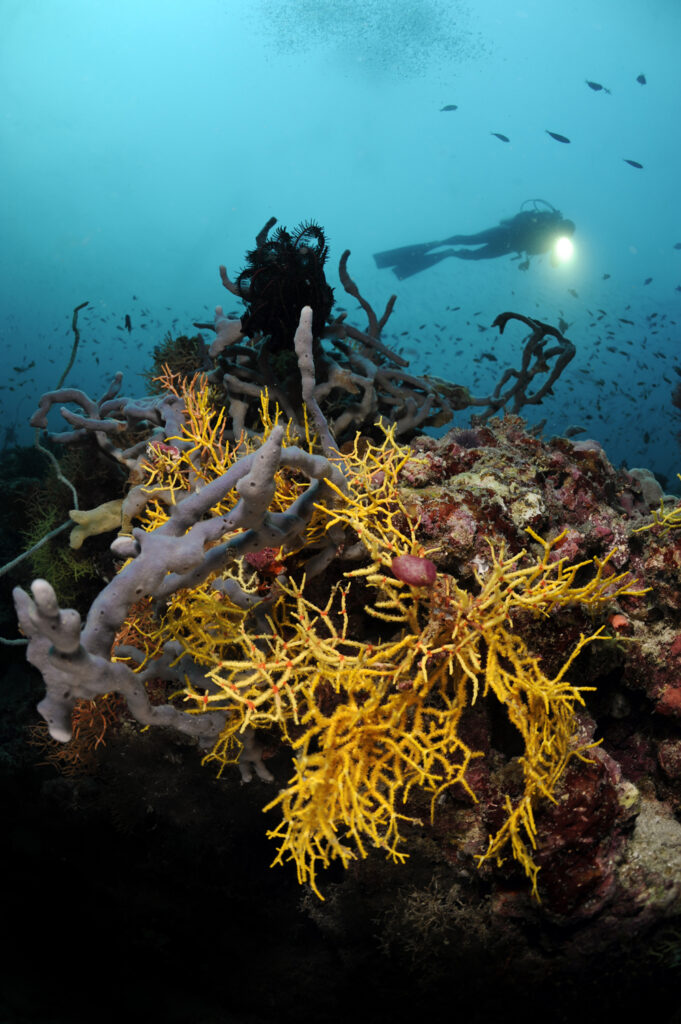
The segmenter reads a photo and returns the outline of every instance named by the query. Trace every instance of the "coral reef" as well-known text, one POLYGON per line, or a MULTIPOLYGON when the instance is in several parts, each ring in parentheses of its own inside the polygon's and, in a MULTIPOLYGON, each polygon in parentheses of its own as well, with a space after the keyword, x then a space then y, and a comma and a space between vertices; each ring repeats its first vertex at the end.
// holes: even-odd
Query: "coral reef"
POLYGON ((379 949, 427 991, 446 992, 455 954, 459 980, 483 957, 493 957, 503 984, 521 992, 559 961, 564 985, 596 960, 614 977, 646 941, 663 971, 674 968, 681 907, 681 624, 679 503, 643 471, 616 470, 597 441, 539 437, 518 415, 524 406, 545 400, 575 349, 556 329, 515 313, 496 319, 501 331, 512 317, 529 328, 520 370, 507 372, 492 394, 475 399, 463 385, 412 377, 379 339, 392 305, 379 320, 341 264, 341 281, 368 315, 366 332, 331 317, 330 305, 296 311, 294 332, 268 300, 291 261, 315 273, 315 294, 326 296, 324 236, 315 224, 268 238, 269 222, 235 285, 222 268, 222 283, 248 304, 242 320, 229 320, 218 306, 208 366, 162 368, 152 398, 120 397, 120 377, 100 400, 63 387, 45 397, 32 422, 42 427, 53 403, 76 403, 80 412, 62 412, 73 429, 52 438, 56 444, 96 446, 127 475, 127 492, 110 496, 104 523, 120 531, 111 548, 117 571, 82 617, 61 605, 44 579, 14 591, 19 620, 48 692, 39 707, 53 737, 66 743, 76 725, 87 764, 114 762, 117 750, 172 749, 188 773, 199 758, 234 798, 229 766, 234 764, 267 814, 267 836, 277 844, 274 864, 294 863, 309 917, 348 963, 378 935, 379 949), (480 410, 469 429, 454 428, 439 439, 417 433, 464 408, 480 410), (105 701, 114 748, 103 747, 90 700, 105 701))
POLYGON ((393 294, 380 318, 348 273, 349 249, 340 256, 339 275, 344 291, 356 300, 368 319, 365 331, 347 322, 345 311, 331 319, 331 293, 323 274, 326 250, 323 232, 315 225, 303 225, 292 235, 280 228, 271 241, 267 235, 276 222, 272 217, 257 236, 257 248, 249 253, 247 266, 233 283, 224 266, 219 269, 224 287, 248 305, 241 320, 228 319, 219 305, 213 323, 196 323, 197 328, 213 330, 216 336, 209 351, 218 364, 208 379, 221 389, 230 417, 229 436, 236 440, 244 429, 258 430, 261 395, 264 388, 301 435, 304 431, 298 363, 290 345, 302 306, 313 296, 312 351, 315 396, 337 444, 351 442, 357 430, 373 435, 377 425, 394 426, 396 437, 410 438, 422 427, 450 424, 454 412, 476 407, 480 423, 506 407, 516 413, 527 405, 541 404, 574 355, 574 345, 552 326, 516 313, 503 313, 493 322, 502 334, 510 319, 520 321, 530 328, 519 368, 507 369, 490 395, 473 396, 466 386, 431 376, 416 376, 407 372, 408 362, 385 345, 379 338, 392 312, 396 298, 393 294), (285 318, 280 310, 280 295, 303 302, 290 306, 285 318))

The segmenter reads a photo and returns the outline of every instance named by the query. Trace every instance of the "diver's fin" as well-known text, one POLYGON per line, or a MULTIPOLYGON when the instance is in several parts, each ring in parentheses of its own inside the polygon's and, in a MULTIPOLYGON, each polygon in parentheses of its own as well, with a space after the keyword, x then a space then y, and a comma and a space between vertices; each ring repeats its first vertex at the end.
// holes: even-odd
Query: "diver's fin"
POLYGON ((449 249, 435 253, 418 255, 410 259, 406 259, 399 262, 393 267, 393 272, 399 280, 403 280, 407 278, 415 275, 426 269, 455 254, 454 250, 449 249))
POLYGON ((435 241, 427 243, 415 244, 373 254, 374 259, 378 268, 383 269, 395 266, 397 264, 408 263, 411 258, 418 257, 443 243, 435 241))

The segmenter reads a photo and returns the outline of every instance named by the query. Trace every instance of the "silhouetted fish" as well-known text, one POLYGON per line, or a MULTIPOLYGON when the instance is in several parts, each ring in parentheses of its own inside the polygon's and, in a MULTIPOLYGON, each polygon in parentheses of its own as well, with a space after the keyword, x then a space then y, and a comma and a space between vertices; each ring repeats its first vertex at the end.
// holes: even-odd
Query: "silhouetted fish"
POLYGON ((508 143, 510 142, 510 139, 506 136, 500 133, 495 132, 491 132, 490 134, 496 137, 503 142, 508 143))
POLYGON ((605 280, 609 279, 611 275, 607 273, 605 273, 602 275, 602 279, 605 280))
POLYGON ((649 277, 645 279, 643 283, 644 285, 648 285, 652 282, 653 278, 651 277, 649 277))
POLYGON ((127 313, 125 316, 125 323, 124 323, 126 330, 130 333, 132 329, 131 320, 130 316, 127 313))
POLYGON ((608 94, 611 94, 611 91, 606 87, 599 83, 589 80, 585 80, 588 87, 595 91, 603 91, 608 94))
POLYGON ((624 162, 638 169, 643 169, 643 165, 639 162, 627 158, 623 158, 624 162))
POLYGON ((453 104, 449 104, 440 108, 440 112, 449 111, 456 111, 458 108, 458 106, 453 104))
POLYGON ((643 85, 647 84, 647 80, 645 74, 642 73, 637 76, 636 80, 639 84, 643 85))
POLYGON ((548 130, 545 130, 547 134, 548 134, 555 140, 562 143, 568 144, 571 140, 565 136, 548 130))
POLYGON ((681 242, 678 242, 672 247, 676 250, 681 250, 681 242))

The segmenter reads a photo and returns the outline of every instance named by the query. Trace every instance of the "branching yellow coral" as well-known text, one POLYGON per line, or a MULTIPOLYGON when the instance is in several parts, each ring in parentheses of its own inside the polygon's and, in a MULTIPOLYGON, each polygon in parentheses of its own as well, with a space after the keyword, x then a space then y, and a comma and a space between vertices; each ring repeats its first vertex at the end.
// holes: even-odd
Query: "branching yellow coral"
MULTIPOLYGON (((275 863, 294 860, 300 881, 309 883, 318 895, 317 872, 338 857, 344 865, 374 846, 401 862, 404 825, 419 821, 406 804, 415 788, 428 794, 432 816, 439 793, 458 782, 475 799, 466 776, 471 760, 482 755, 468 746, 458 732, 462 713, 478 699, 497 698, 522 738, 523 794, 506 800, 507 817, 479 859, 501 859, 508 847, 527 872, 536 895, 538 870, 531 854, 537 835, 532 811, 541 797, 550 799, 570 757, 580 754, 574 743, 576 707, 583 703, 582 690, 566 678, 576 658, 602 631, 581 638, 558 672, 550 677, 514 629, 514 614, 547 616, 576 603, 595 612, 622 594, 639 594, 628 574, 612 575, 608 558, 570 565, 553 557, 561 536, 549 543, 528 530, 539 549, 539 558, 522 552, 512 557, 490 546, 488 564, 478 568, 476 593, 463 590, 449 574, 439 573, 431 586, 415 586, 395 577, 390 567, 397 556, 427 557, 400 496, 398 472, 411 453, 397 445, 389 430, 380 446, 359 440, 343 458, 348 490, 337 489, 334 507, 320 504, 302 542, 306 547, 332 528, 345 531, 344 557, 361 556, 361 566, 344 572, 321 605, 310 600, 304 578, 295 583, 291 569, 266 588, 259 616, 233 605, 209 580, 192 590, 176 592, 158 628, 159 638, 180 640, 183 650, 205 669, 206 687, 188 683, 179 696, 199 714, 211 707, 228 711, 226 728, 206 759, 223 766, 235 759, 239 736, 247 726, 274 729, 294 749, 293 776, 266 809, 280 808, 282 822, 268 834, 280 843, 275 863), (360 621, 370 640, 356 638, 360 621)), ((179 460, 179 479, 190 488, 193 475, 223 473, 232 454, 223 443, 219 425, 207 425, 210 415, 200 388, 193 393, 187 434, 196 444, 179 460)), ((276 507, 286 508, 301 486, 290 471, 277 474, 276 507)), ((241 564, 225 572, 258 599, 258 580, 241 564)), ((168 513, 150 506, 148 527, 168 513)))
MULTIPOLYGON (((659 510, 653 510, 652 514, 653 522, 637 529, 632 532, 638 533, 650 530, 657 526, 662 528, 661 532, 663 536, 672 530, 681 527, 681 503, 677 503, 673 508, 668 511, 665 510, 663 501, 661 501, 659 510)), ((677 474, 679 480, 681 481, 681 474, 677 474)))
MULTIPOLYGON (((168 507, 222 474, 243 455, 256 449, 278 423, 281 414, 276 402, 272 413, 266 390, 261 397, 262 438, 254 439, 245 436, 231 444, 225 437, 225 410, 221 406, 218 412, 213 408, 211 388, 207 386, 205 376, 200 374, 188 382, 169 372, 159 379, 168 390, 184 401, 185 413, 181 437, 168 437, 169 445, 150 444, 144 467, 145 477, 140 486, 147 497, 146 506, 140 520, 146 531, 155 529, 168 519, 168 507)), ((276 489, 270 511, 283 511, 304 491, 307 481, 289 469, 283 468, 275 475, 276 489)), ((238 496, 234 490, 212 509, 213 515, 223 515, 235 505, 238 496)), ((321 517, 316 515, 308 528, 307 543, 313 543, 325 532, 321 517)), ((285 445, 291 445, 299 441, 288 422, 285 429, 285 445)), ((314 442, 306 428, 306 441, 310 449, 314 442)))
MULTIPOLYGON (((523 738, 525 749, 521 762, 526 787, 517 804, 507 803, 508 819, 491 841, 484 857, 498 857, 508 843, 536 887, 537 870, 529 849, 536 841, 532 807, 540 795, 550 798, 570 756, 577 753, 572 744, 575 706, 582 703, 581 690, 564 679, 571 664, 591 638, 582 637, 557 676, 547 677, 520 637, 512 632, 510 615, 515 607, 530 607, 539 613, 574 600, 580 589, 570 587, 570 569, 545 562, 520 570, 514 568, 517 559, 493 559, 491 570, 476 598, 458 588, 450 576, 441 576, 432 591, 417 593, 380 572, 367 577, 376 592, 376 604, 390 609, 405 626, 389 641, 374 645, 348 641, 344 630, 334 632, 327 626, 328 610, 322 630, 313 608, 300 609, 302 594, 297 594, 298 609, 289 618, 303 624, 297 630, 300 645, 309 655, 293 675, 303 685, 298 702, 309 707, 301 722, 308 730, 292 744, 298 752, 293 779, 270 806, 281 805, 284 822, 270 834, 281 841, 277 862, 289 856, 296 861, 299 878, 316 886, 315 869, 339 855, 345 865, 354 854, 346 844, 350 838, 361 856, 365 853, 361 835, 401 860, 399 822, 410 818, 403 809, 411 788, 418 786, 431 794, 431 815, 439 792, 457 782, 467 787, 465 772, 476 752, 467 747, 456 731, 463 709, 476 698, 480 678, 483 696, 494 693, 523 738), (325 683, 343 698, 330 714, 322 715, 317 704, 325 683), (409 629, 409 619, 424 619, 420 633, 409 629)), ((594 607, 632 588, 620 578, 610 578, 589 588, 586 602, 594 607)))

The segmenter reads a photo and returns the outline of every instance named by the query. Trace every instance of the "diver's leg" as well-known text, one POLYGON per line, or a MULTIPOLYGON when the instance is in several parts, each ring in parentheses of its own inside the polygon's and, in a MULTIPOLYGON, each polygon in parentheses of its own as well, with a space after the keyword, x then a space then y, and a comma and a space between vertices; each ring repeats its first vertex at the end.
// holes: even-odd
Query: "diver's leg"
POLYGON ((506 254, 506 251, 500 251, 497 247, 490 245, 486 245, 478 249, 470 249, 448 250, 447 255, 455 258, 467 260, 479 260, 492 259, 506 254))
POLYGON ((378 268, 383 269, 399 263, 408 263, 412 260, 417 260, 431 249, 441 245, 441 242, 434 242, 424 243, 405 246, 372 254, 378 268))
POLYGON ((392 268, 395 275, 399 280, 403 280, 407 278, 415 275, 447 258, 454 253, 454 250, 448 249, 435 253, 425 253, 410 259, 402 259, 392 268))
POLYGON ((465 245, 474 245, 485 244, 500 241, 500 235, 499 226, 484 230, 475 234, 465 235, 456 235, 443 240, 442 245, 450 245, 454 244, 465 245))

